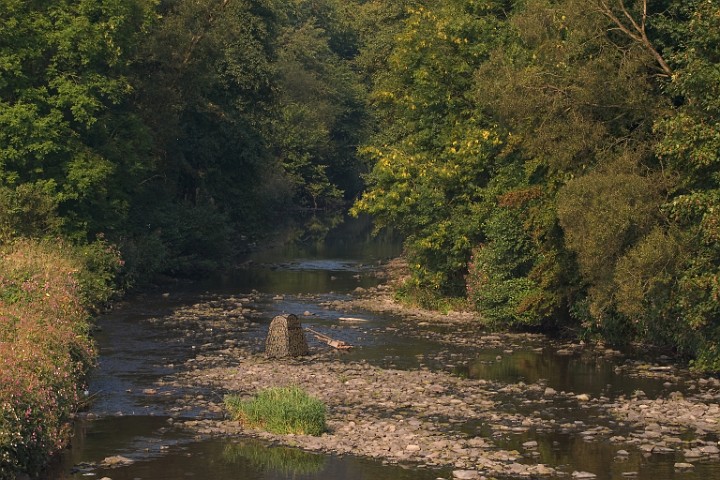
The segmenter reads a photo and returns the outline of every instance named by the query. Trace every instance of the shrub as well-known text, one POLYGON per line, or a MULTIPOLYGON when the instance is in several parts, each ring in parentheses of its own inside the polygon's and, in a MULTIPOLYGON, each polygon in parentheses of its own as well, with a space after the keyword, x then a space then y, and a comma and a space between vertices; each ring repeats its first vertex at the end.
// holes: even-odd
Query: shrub
POLYGON ((578 266, 584 283, 588 285, 589 306, 591 315, 599 320, 614 310, 615 279, 614 274, 619 259, 652 229, 660 212, 659 188, 662 182, 656 179, 632 173, 598 171, 570 181, 558 194, 557 211, 559 222, 563 229, 567 248, 576 254, 578 266))
POLYGON ((0 188, 0 241, 6 241, 17 236, 34 237, 42 237, 59 234, 62 221, 57 212, 58 206, 58 197, 54 196, 55 184, 51 181, 40 181, 33 183, 24 183, 12 188, 4 186, 0 188))
POLYGON ((119 292, 118 279, 124 264, 120 252, 116 246, 106 241, 102 235, 98 235, 95 242, 73 248, 72 253, 80 267, 75 275, 78 282, 79 292, 84 307, 92 311, 106 306, 119 292))
POLYGON ((526 307, 528 299, 537 294, 537 285, 528 276, 533 264, 533 252, 528 238, 523 229, 523 224, 517 210, 505 208, 499 209, 490 216, 486 224, 487 243, 475 249, 468 265, 466 284, 468 298, 478 311, 482 312, 490 325, 496 327, 509 326, 513 327, 534 326, 542 320, 536 313, 526 307))
POLYGON ((324 404, 317 399, 308 395, 305 391, 297 386, 272 388, 259 392, 254 399, 242 401, 237 395, 230 395, 225 398, 226 407, 235 419, 252 428, 260 428, 276 434, 298 434, 319 435, 326 431, 325 408, 324 404))
POLYGON ((149 245, 162 256, 163 260, 158 266, 160 272, 176 276, 202 276, 219 268, 231 252, 233 233, 228 215, 210 203, 184 203, 166 205, 149 215, 149 234, 156 235, 157 239, 149 238, 145 239, 156 243, 149 245))
POLYGON ((61 243, 43 243, 27 240, 20 240, 0 251, 0 479, 12 479, 21 471, 35 476, 44 468, 53 453, 63 446, 69 435, 69 420, 80 402, 79 385, 83 375, 94 359, 94 348, 88 337, 88 314, 81 300, 80 284, 76 275, 84 268, 70 248, 61 243))

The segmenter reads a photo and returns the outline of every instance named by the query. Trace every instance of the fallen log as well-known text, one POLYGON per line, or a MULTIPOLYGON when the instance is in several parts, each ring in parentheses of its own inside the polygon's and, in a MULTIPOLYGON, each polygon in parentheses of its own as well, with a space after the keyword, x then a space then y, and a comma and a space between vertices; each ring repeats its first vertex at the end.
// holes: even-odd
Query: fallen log
POLYGON ((353 346, 343 341, 335 339, 312 329, 306 327, 306 330, 313 334, 318 340, 323 342, 334 348, 341 350, 347 350, 353 348, 353 346))

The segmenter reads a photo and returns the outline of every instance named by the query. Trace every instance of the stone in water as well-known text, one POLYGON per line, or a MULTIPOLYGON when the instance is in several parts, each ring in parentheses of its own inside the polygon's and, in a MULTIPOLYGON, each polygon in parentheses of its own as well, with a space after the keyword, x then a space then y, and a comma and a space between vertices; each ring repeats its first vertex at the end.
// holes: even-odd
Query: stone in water
POLYGON ((309 354, 307 342, 299 320, 297 316, 291 314, 284 316, 278 316, 273 319, 270 325, 268 335, 266 341, 266 357, 271 358, 297 357, 309 354))

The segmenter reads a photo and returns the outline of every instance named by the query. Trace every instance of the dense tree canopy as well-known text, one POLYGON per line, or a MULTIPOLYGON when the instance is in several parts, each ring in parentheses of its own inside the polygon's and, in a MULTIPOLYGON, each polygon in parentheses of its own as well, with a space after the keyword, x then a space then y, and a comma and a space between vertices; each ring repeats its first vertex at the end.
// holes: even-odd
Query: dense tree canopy
POLYGON ((375 74, 371 94, 379 131, 361 150, 375 160, 367 191, 354 206, 404 230, 416 284, 421 289, 468 297, 487 319, 498 326, 561 327, 618 341, 639 339, 669 346, 695 357, 699 368, 720 369, 718 305, 717 207, 718 143, 718 5, 713 2, 689 2, 529 0, 511 3, 461 0, 418 2, 401 21, 384 69, 375 74))
POLYGON ((496 327, 562 328, 584 336, 620 341, 640 339, 668 346, 695 359, 700 368, 720 369, 719 273, 720 259, 720 5, 713 1, 641 0, 575 2, 570 0, 292 0, 126 0, 34 2, 3 0, 0 12, 0 240, 63 235, 83 244, 101 235, 122 249, 127 282, 159 271, 177 274, 212 270, 230 253, 237 238, 250 238, 284 215, 301 210, 340 209, 354 199, 353 213, 372 213, 380 226, 391 225, 404 233, 413 277, 408 288, 426 300, 450 296, 465 298, 496 327))
POLYGON ((133 183, 145 169, 143 154, 148 145, 143 130, 136 130, 137 117, 126 104, 133 87, 129 75, 133 55, 140 37, 145 34, 153 16, 152 5, 145 2, 90 1, 31 2, 7 0, 2 3, 0 18, 0 194, 8 208, 2 215, 3 232, 34 233, 35 226, 46 233, 54 232, 62 222, 65 232, 75 236, 116 227, 127 213, 133 183), (34 210, 29 213, 37 222, 27 222, 22 217, 22 210, 34 210))

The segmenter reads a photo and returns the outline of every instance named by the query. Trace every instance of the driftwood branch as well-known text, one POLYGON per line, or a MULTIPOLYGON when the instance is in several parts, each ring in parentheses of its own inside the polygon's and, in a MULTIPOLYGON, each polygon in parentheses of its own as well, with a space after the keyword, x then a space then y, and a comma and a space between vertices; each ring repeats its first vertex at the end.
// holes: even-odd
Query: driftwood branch
POLYGON ((619 30, 633 40, 641 44, 644 48, 650 52, 657 62, 665 75, 671 76, 673 72, 671 68, 660 53, 655 48, 647 36, 646 27, 648 15, 648 0, 643 0, 643 10, 641 19, 638 22, 628 10, 623 0, 618 0, 618 7, 626 20, 620 18, 606 0, 598 0, 598 4, 600 11, 614 23, 619 30))
POLYGON ((353 346, 341 340, 334 339, 324 334, 318 332, 310 328, 306 328, 306 330, 313 334, 318 340, 323 342, 334 348, 342 350, 349 350, 353 346))

